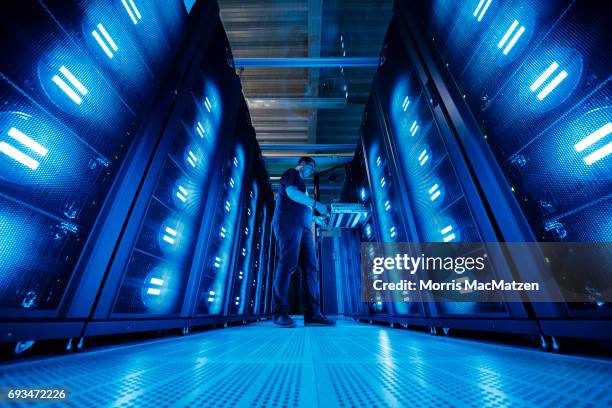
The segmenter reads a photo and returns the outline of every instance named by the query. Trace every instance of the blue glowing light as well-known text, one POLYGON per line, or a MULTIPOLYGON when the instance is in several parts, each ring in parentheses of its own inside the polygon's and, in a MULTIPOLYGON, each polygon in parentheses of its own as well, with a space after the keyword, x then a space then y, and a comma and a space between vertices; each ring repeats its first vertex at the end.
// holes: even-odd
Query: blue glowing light
POLYGON ((385 177, 382 177, 380 180, 380 185, 381 187, 385 187, 386 183, 386 181, 385 177))
MULTIPOLYGON (((568 73, 564 70, 561 70, 548 84, 543 87, 537 95, 537 99, 541 101, 543 100, 568 77, 568 73)), ((534 92, 538 91, 553 74, 559 68, 559 64, 555 60, 536 80, 530 87, 530 91, 534 92)))
MULTIPOLYGON (((3 141, 4 142, 0 142, 0 153, 3 153, 16 161, 33 170, 38 169, 40 162, 8 143, 3 141)), ((48 149, 38 143, 25 134, 21 131, 14 127, 12 127, 6 134, 19 143, 40 156, 46 156, 48 152, 48 149)))
POLYGON ((438 183, 435 183, 434 185, 430 187, 428 191, 430 198, 431 201, 434 201, 440 197, 441 193, 440 187, 438 183))
POLYGON ((371 237, 372 233, 372 229, 370 224, 367 224, 365 228, 366 237, 369 238, 371 237))
POLYGON ((63 65, 58 69, 63 76, 63 78, 56 74, 52 77, 52 81, 75 103, 79 106, 83 101, 82 97, 86 96, 88 92, 87 88, 63 65), (67 80, 74 88, 67 84, 65 80, 67 80))
POLYGON ((514 20, 514 21, 504 35, 498 44, 498 48, 501 49, 505 46, 502 54, 507 55, 512 49, 520 38, 525 32, 525 27, 521 26, 515 33, 515 31, 519 24, 518 20, 514 20), (511 35, 513 39, 510 39, 511 35), (509 39, 511 40, 508 42, 509 39))
POLYGON ((119 50, 118 46, 102 24, 100 22, 97 26, 97 31, 95 28, 92 32, 92 35, 104 52, 109 58, 113 58, 114 56, 113 50, 115 53, 119 50))
POLYGON ((473 14, 474 17, 477 17, 477 21, 480 22, 483 18, 487 11, 492 1, 493 0, 480 0, 473 14))
POLYGON ((365 188, 361 188, 360 191, 360 197, 362 201, 365 201, 367 197, 367 192, 365 188))
POLYGON ((204 103, 207 110, 210 113, 212 109, 212 106, 208 97, 205 97, 205 99, 204 103))
POLYGON ((429 155, 427 149, 423 149, 418 157, 418 160, 419 164, 421 167, 425 165, 429 159, 429 155))
MULTIPOLYGON (((612 123, 609 122, 584 138, 574 145, 575 150, 580 153, 589 148, 612 133, 612 123)), ((612 153, 612 142, 610 142, 584 157, 583 158, 584 162, 589 166, 604 158, 608 155, 612 153)))
POLYGON ((162 236, 163 241, 164 241, 171 245, 174 245, 177 235, 177 234, 176 230, 170 227, 166 227, 162 236))
POLYGON ((419 128, 417 121, 415 120, 412 125, 410 129, 411 136, 414 137, 419 128))
POLYGON ((387 201, 385 201, 384 205, 385 211, 389 211, 391 207, 391 205, 388 199, 387 201))
POLYGON ((377 167, 378 166, 380 166, 382 162, 382 159, 379 155, 376 160, 377 167))
POLYGON ((150 285, 147 289, 147 294, 159 296, 161 293, 161 288, 162 288, 164 284, 164 280, 163 279, 155 278, 151 278, 149 281, 149 285, 150 285))
POLYGON ((440 234, 442 235, 443 242, 450 242, 456 239, 456 235, 453 231, 453 227, 452 225, 448 225, 446 226, 440 230, 440 234))
POLYGON ((138 24, 138 21, 142 19, 142 15, 141 15, 139 10, 136 6, 133 0, 122 0, 122 3, 125 9, 128 14, 134 25, 138 24), (129 1, 129 6, 128 4, 129 1))
POLYGON ((410 103, 409 97, 407 96, 406 95, 402 104, 403 111, 406 112, 407 109, 410 103))
POLYGON ((196 126, 196 130, 198 134, 201 138, 204 138, 205 132, 204 128, 201 122, 199 121, 197 121, 196 126))

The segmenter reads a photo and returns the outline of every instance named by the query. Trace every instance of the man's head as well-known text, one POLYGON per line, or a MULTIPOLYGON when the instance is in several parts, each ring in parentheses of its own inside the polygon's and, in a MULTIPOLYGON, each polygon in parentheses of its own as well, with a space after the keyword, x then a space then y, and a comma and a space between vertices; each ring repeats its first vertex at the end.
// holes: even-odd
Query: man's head
POLYGON ((311 157, 305 156, 299 159, 298 164, 296 168, 300 173, 303 178, 307 178, 313 175, 315 171, 316 165, 315 161, 311 157))

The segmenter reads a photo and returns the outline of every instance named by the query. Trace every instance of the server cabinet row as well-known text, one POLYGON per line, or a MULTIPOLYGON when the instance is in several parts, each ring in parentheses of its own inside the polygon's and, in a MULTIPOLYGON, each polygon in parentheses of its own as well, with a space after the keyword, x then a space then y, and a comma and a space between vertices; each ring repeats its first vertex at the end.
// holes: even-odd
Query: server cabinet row
MULTIPOLYGON (((399 2, 381 54, 380 64, 362 126, 362 159, 354 161, 353 199, 371 203, 375 216, 371 226, 365 225, 361 239, 385 242, 488 242, 511 241, 605 242, 606 216, 595 216, 596 209, 609 207, 609 158, 604 144, 594 145, 606 137, 605 101, 597 95, 607 90, 608 67, 603 61, 606 46, 595 47, 606 36, 605 13, 595 16, 592 8, 575 4, 542 5, 534 2, 440 2, 399 2), (541 71, 551 70, 562 61, 567 65, 546 77, 541 71), (571 64, 580 48, 580 68, 571 64), (540 71, 535 61, 552 61, 540 71), (587 141, 594 141, 587 152, 580 149, 587 141), (564 36, 552 34, 575 27, 564 36), (579 190, 581 196, 576 203, 573 194, 579 190), (542 153, 526 155, 534 148, 542 153), (482 17, 474 12, 480 4, 482 17), (566 81, 566 75, 580 77, 566 81)), ((385 303, 385 299, 371 299, 370 312, 416 320, 424 315, 432 326, 501 330, 581 337, 610 338, 609 305, 597 299, 598 288, 593 288, 593 302, 581 303, 444 302, 434 302, 428 293, 420 293, 421 299, 400 303, 385 303)), ((493 257, 497 278, 524 280, 546 267, 540 258, 525 259, 501 254, 493 257)), ((581 279, 585 290, 606 276, 592 276, 588 270, 581 279)))
POLYGON ((258 178, 243 185, 245 169, 260 155, 234 68, 230 48, 214 2, 101 1, 45 1, 5 2, 0 36, 6 55, 1 64, 2 100, 0 150, 0 227, 3 237, 0 246, 0 289, 1 341, 68 337, 164 327, 181 327, 194 314, 225 315, 234 263, 231 257, 249 190, 265 191, 249 204, 256 215, 249 224, 256 231, 266 222, 260 214, 271 199, 266 189, 267 177, 261 169, 254 173, 258 178), (209 259, 216 241, 206 239, 213 229, 227 229, 226 260, 219 271, 209 259), (206 282, 210 275, 216 281, 214 290, 206 282), (221 217, 226 201, 232 206, 221 217))

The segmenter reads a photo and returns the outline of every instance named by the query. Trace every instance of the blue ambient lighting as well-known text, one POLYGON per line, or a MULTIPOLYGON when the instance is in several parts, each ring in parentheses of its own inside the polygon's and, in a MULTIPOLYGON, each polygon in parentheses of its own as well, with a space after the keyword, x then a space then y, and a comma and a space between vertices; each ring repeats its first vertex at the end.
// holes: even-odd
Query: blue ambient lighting
POLYGON ((136 6, 133 0, 121 0, 124 7, 134 25, 138 24, 138 21, 142 19, 142 17, 139 10, 136 6), (129 6, 128 4, 129 1, 129 6))
POLYGON ((112 37, 101 23, 97 24, 97 31, 95 28, 92 32, 92 35, 107 56, 112 59, 114 56, 113 50, 116 53, 119 49, 112 37))
POLYGON ((61 66, 59 70, 63 77, 63 78, 56 74, 52 77, 52 81, 75 103, 79 106, 82 102, 82 97, 87 95, 88 91, 85 87, 65 66, 61 66), (67 80, 72 86, 68 85, 65 80, 67 80))
POLYGON ((411 136, 414 137, 419 128, 417 121, 415 120, 412 125, 410 129, 411 136))
MULTIPOLYGON (((3 141, 4 142, 0 142, 0 153, 3 153, 12 159, 33 170, 38 169, 40 162, 8 143, 3 141)), ((32 151, 38 155, 43 157, 47 155, 48 149, 38 143, 13 126, 7 133, 15 141, 32 151)))
POLYGON ((521 25, 521 27, 515 32, 516 28, 519 26, 519 22, 515 19, 514 21, 504 35, 498 44, 499 50, 505 46, 503 50, 503 54, 506 55, 510 52, 517 42, 525 32, 525 27, 521 25), (509 38, 512 36, 512 39, 509 38))
POLYGON ((429 159, 430 157, 428 153, 427 148, 426 148, 422 150, 418 157, 418 160, 419 164, 421 167, 425 165, 429 159))
POLYGON ((477 22, 481 22, 489 7, 492 1, 493 0, 480 0, 473 14, 474 17, 477 17, 477 22))
POLYGON ((407 96, 406 96, 402 104, 403 111, 406 112, 407 109, 410 103, 409 97, 407 96))
POLYGON ((441 191, 440 186, 437 182, 430 187, 428 191, 429 195, 431 201, 436 201, 441 195, 441 191))
POLYGON ((443 242, 450 242, 456 239, 456 234, 452 231, 454 230, 453 226, 449 224, 441 229, 440 233, 442 236, 443 242))
MULTIPOLYGON (((575 150, 580 153, 594 145, 612 133, 612 123, 609 122, 596 130, 574 145, 575 150)), ((583 160, 589 166, 604 158, 612 153, 612 142, 610 142, 582 158, 583 160)))
POLYGON ((544 86, 537 95, 537 99, 541 101, 545 99, 554 89, 558 87, 561 82, 563 82, 567 78, 568 74, 565 70, 561 70, 546 86, 545 83, 556 71, 559 67, 559 65, 555 60, 536 80, 530 87, 530 91, 534 92, 538 91, 542 86, 544 86))

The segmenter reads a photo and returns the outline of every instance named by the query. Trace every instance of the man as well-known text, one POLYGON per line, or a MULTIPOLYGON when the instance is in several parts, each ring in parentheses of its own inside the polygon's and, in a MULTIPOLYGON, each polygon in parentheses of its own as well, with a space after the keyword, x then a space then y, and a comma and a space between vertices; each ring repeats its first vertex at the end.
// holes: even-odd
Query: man
POLYGON ((309 197, 304 180, 314 174, 316 163, 311 157, 302 157, 295 168, 288 169, 281 177, 280 185, 276 200, 276 207, 272 223, 280 254, 274 284, 274 296, 275 312, 274 325, 283 328, 292 328, 296 326, 295 322, 289 315, 288 295, 291 276, 299 264, 305 277, 303 300, 306 311, 304 318, 305 325, 332 326, 336 323, 328 319, 321 313, 319 303, 318 264, 312 231, 312 215, 315 208, 321 215, 328 215, 328 210, 325 205, 309 197))

